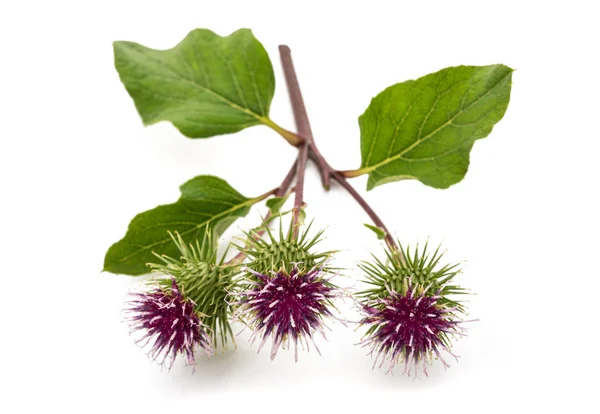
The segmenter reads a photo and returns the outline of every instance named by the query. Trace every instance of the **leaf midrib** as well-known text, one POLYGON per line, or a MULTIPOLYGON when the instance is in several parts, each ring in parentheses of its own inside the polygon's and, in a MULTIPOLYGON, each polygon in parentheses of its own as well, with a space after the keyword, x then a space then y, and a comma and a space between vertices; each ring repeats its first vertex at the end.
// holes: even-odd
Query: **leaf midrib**
MULTIPOLYGON (((483 94, 456 114, 443 124, 425 136, 417 140, 407 148, 394 155, 383 160, 378 163, 365 167, 360 170, 364 173, 369 173, 385 165, 398 159, 402 159, 405 154, 409 152, 424 141, 430 138, 449 125, 451 125, 456 118, 461 115, 472 106, 476 104, 498 86, 506 77, 510 76, 512 72, 510 71, 504 76, 483 94)), ((430 157, 434 159, 438 157, 430 157)))

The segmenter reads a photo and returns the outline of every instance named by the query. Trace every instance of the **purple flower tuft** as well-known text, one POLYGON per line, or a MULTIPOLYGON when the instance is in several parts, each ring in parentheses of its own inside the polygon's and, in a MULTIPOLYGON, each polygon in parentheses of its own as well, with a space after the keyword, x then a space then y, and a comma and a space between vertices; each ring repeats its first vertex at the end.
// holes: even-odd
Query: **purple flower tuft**
POLYGON ((284 269, 270 275, 265 275, 246 268, 254 277, 247 281, 249 289, 235 294, 239 300, 233 304, 238 306, 234 316, 243 319, 254 330, 250 340, 252 344, 259 335, 262 340, 259 346, 258 352, 272 335, 273 340, 270 357, 273 361, 281 345, 285 349, 293 340, 295 352, 295 360, 298 361, 298 342, 303 346, 303 338, 308 351, 308 340, 309 338, 320 355, 320 352, 313 339, 313 335, 316 330, 325 338, 323 317, 333 317, 330 308, 332 299, 340 296, 340 291, 323 278, 322 268, 316 267, 307 272, 302 272, 295 266, 289 275, 284 269))
POLYGON ((450 352, 450 336, 456 335, 460 336, 464 335, 465 329, 459 325, 463 322, 453 313, 458 309, 441 305, 437 301, 442 297, 437 294, 430 296, 426 295, 428 289, 423 289, 409 284, 405 294, 387 288, 388 296, 371 301, 361 307, 366 315, 360 323, 370 327, 365 339, 360 343, 371 348, 371 355, 375 354, 374 368, 381 356, 380 368, 387 359, 390 363, 388 372, 392 371, 396 363, 404 362, 404 373, 411 375, 411 369, 414 365, 414 374, 417 375, 418 366, 422 364, 423 372, 427 377, 427 364, 432 362, 434 354, 446 367, 450 367, 442 357, 441 350, 457 357, 450 352))
POLYGON ((141 332, 143 336, 135 342, 143 347, 153 342, 148 355, 162 366, 172 367, 178 354, 185 354, 186 364, 195 365, 194 347, 199 346, 209 357, 212 353, 210 338, 195 308, 195 304, 184 296, 173 277, 171 286, 161 286, 156 280, 149 284, 149 289, 143 292, 131 294, 131 298, 127 303, 126 311, 128 315, 126 319, 130 324, 131 332, 141 332))

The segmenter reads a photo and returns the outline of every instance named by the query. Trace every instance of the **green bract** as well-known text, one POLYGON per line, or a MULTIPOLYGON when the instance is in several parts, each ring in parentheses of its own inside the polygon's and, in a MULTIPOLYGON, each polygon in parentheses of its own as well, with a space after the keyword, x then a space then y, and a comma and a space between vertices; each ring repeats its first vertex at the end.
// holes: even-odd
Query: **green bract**
POLYGON ((370 230, 374 232, 379 240, 383 240, 385 238, 386 234, 385 230, 382 229, 376 226, 375 226, 368 224, 365 223, 364 226, 370 230))
MULTIPOLYGON (((291 225, 285 235, 280 223, 279 234, 277 238, 269 228, 265 227, 269 238, 263 239, 258 233, 251 231, 246 234, 245 246, 237 246, 248 258, 247 267, 261 274, 269 274, 283 269, 289 272, 296 264, 302 273, 311 270, 316 266, 325 266, 327 260, 336 252, 331 251, 315 253, 310 250, 320 241, 323 234, 323 230, 316 233, 313 237, 309 237, 310 224, 301 232, 297 238, 293 238, 293 229, 291 225)), ((332 270, 324 267, 323 271, 327 272, 332 270)))
POLYGON ((222 179, 212 176, 199 176, 181 185, 181 198, 173 204, 163 205, 139 214, 131 221, 125 237, 111 246, 105 256, 104 271, 132 275, 140 275, 148 272, 146 264, 154 259, 153 252, 175 257, 178 249, 169 236, 168 231, 179 233, 185 242, 190 242, 198 239, 202 240, 207 228, 211 228, 217 237, 237 218, 245 216, 252 205, 265 197, 247 198, 238 192, 222 179))
MULTIPOLYGON (((234 287, 233 278, 237 271, 237 267, 224 264, 224 254, 221 260, 217 260, 217 253, 210 231, 206 231, 202 239, 196 239, 194 243, 187 244, 178 233, 174 235, 169 233, 178 251, 179 255, 174 258, 164 255, 155 255, 163 262, 149 264, 153 272, 174 277, 179 287, 185 295, 195 303, 197 311, 201 313, 203 324, 210 328, 209 333, 212 338, 212 343, 216 346, 220 337, 221 347, 226 347, 228 340, 235 342, 233 333, 228 320, 229 308, 226 298, 229 291, 234 287)), ((168 278, 163 280, 168 289, 171 282, 168 278)))
POLYGON ((429 287, 429 292, 439 292, 440 297, 439 304, 457 307, 458 311, 463 311, 463 306, 448 296, 466 294, 467 290, 451 283, 459 272, 458 265, 440 264, 443 254, 438 246, 432 253, 428 252, 428 243, 421 249, 417 246, 412 252, 409 246, 405 250, 399 242, 399 251, 391 251, 386 248, 384 261, 372 254, 373 262, 363 261, 358 265, 365 275, 365 282, 373 287, 357 293, 358 297, 370 301, 378 299, 387 295, 390 289, 405 294, 410 284, 420 286, 424 288, 429 287))
POLYGON ((506 111, 510 96, 512 69, 504 65, 464 66, 447 68, 423 77, 390 86, 374 98, 365 112, 360 118, 362 165, 355 175, 369 173, 367 189, 386 183, 406 179, 417 179, 426 185, 438 188, 447 188, 463 179, 468 169, 470 152, 474 141, 487 136, 506 111))
POLYGON ((287 200, 287 196, 283 197, 274 197, 268 200, 267 199, 266 205, 269 209, 272 214, 278 214, 283 206, 287 200))
POLYGON ((185 135, 191 138, 202 138, 236 132, 247 127, 260 124, 273 124, 268 118, 270 104, 274 93, 275 83, 272 65, 266 51, 249 29, 241 29, 226 37, 222 37, 207 29, 197 29, 192 31, 174 48, 166 50, 155 50, 133 42, 121 41, 114 42, 115 65, 123 83, 133 99, 144 124, 149 125, 161 121, 170 121, 185 135))

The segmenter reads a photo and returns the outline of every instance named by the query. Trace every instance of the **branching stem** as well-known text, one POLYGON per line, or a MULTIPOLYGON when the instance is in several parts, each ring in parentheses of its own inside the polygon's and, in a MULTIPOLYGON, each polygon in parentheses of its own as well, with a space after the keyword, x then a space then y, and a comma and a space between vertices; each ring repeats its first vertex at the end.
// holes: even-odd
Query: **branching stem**
MULTIPOLYGON (((296 182, 294 187, 295 197, 293 210, 293 237, 297 237, 299 233, 301 210, 304 205, 304 181, 307 162, 309 158, 316 163, 321 176, 323 187, 328 191, 332 177, 343 189, 345 189, 363 209, 378 228, 385 232, 384 239, 389 248, 397 253, 400 260, 404 263, 405 259, 396 242, 381 219, 366 201, 347 180, 345 176, 353 176, 346 172, 338 171, 332 168, 320 152, 315 144, 309 120, 292 60, 290 47, 282 44, 279 48, 281 60, 298 133, 295 134, 278 126, 274 129, 299 150, 297 158, 280 186, 266 194, 280 197, 286 194, 295 178, 296 182)), ((241 251, 225 264, 233 264, 240 263, 245 257, 245 253, 241 251)), ((265 228, 255 232, 254 237, 260 237, 266 232, 265 228)), ((268 212, 263 221, 267 224, 272 212, 268 212)))
MULTIPOLYGON (((391 250, 397 252, 401 261, 405 260, 394 239, 383 222, 362 196, 349 184, 343 174, 332 168, 316 147, 312 133, 308 116, 304 103, 292 60, 290 47, 282 44, 279 48, 281 60, 296 123, 298 135, 305 140, 300 146, 298 162, 296 189, 296 197, 294 205, 294 223, 297 224, 299 212, 303 202, 304 175, 306 166, 306 158, 308 157, 316 163, 320 172, 324 188, 328 190, 331 177, 353 197, 369 216, 375 225, 385 232, 385 241, 391 250)), ((296 225, 295 235, 299 229, 296 225)))

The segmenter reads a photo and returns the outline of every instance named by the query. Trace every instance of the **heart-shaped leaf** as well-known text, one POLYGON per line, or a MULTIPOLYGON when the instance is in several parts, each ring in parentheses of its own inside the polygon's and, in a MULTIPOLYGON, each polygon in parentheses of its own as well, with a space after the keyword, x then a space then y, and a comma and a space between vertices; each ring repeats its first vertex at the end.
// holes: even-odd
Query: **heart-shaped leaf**
POLYGON ((166 50, 155 50, 133 42, 121 41, 114 42, 115 66, 143 121, 146 126, 161 121, 170 121, 185 135, 191 138, 202 138, 236 132, 244 128, 262 123, 274 127, 268 116, 270 104, 274 93, 275 83, 272 65, 266 51, 249 29, 241 29, 226 37, 222 37, 207 29, 197 29, 192 31, 174 48, 166 50))
POLYGON ((238 218, 245 216, 249 211, 251 206, 266 196, 251 199, 243 196, 222 179, 212 176, 198 176, 180 186, 181 198, 173 204, 163 205, 137 215, 130 223, 124 238, 112 245, 105 255, 104 270, 113 273, 132 275, 148 273, 147 263, 157 261, 152 252, 178 258, 180 253, 168 232, 178 232, 186 244, 196 240, 203 241, 207 228, 212 230, 216 238, 238 218))
POLYGON ((488 136, 494 125, 504 116, 510 97, 512 68, 502 65, 468 66, 450 67, 417 79, 390 86, 374 98, 365 112, 360 118, 362 164, 360 170, 346 172, 348 177, 369 173, 367 189, 389 182, 405 179, 419 179, 422 183, 437 188, 446 188, 462 180, 468 169, 470 152, 475 140, 488 136))

